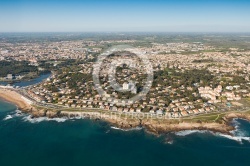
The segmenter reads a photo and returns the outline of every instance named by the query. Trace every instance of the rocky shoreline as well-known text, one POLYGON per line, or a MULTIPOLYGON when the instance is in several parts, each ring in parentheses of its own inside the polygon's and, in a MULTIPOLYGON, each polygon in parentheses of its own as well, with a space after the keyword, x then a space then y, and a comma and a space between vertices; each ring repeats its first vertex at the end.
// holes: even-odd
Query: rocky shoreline
POLYGON ((101 120, 105 121, 118 128, 125 129, 129 129, 139 127, 143 127, 146 131, 155 135, 160 135, 164 133, 171 132, 176 132, 186 130, 208 130, 214 132, 219 132, 225 134, 231 135, 230 131, 236 129, 230 125, 232 120, 236 118, 246 119, 250 121, 250 114, 238 113, 232 113, 226 114, 223 118, 223 123, 211 122, 187 122, 182 119, 167 119, 133 118, 125 117, 114 115, 110 116, 110 114, 101 114, 100 112, 88 111, 81 112, 77 111, 57 111, 46 109, 37 109, 29 104, 23 99, 21 95, 14 91, 2 89, 0 89, 0 98, 1 98, 17 105, 18 109, 26 113, 31 114, 33 118, 43 117, 54 118, 60 118, 64 117, 71 118, 79 118, 77 117, 85 118, 89 118, 95 120, 101 120))
POLYGON ((34 118, 42 117, 55 118, 61 118, 65 117, 70 118, 87 118, 95 120, 102 120, 107 122, 113 126, 122 129, 129 129, 133 128, 142 127, 148 132, 155 135, 159 135, 170 132, 176 132, 186 130, 202 130, 222 133, 224 134, 231 135, 231 131, 235 130, 235 128, 234 127, 230 125, 231 120, 235 118, 238 118, 247 119, 242 116, 233 116, 231 115, 227 118, 225 118, 225 122, 221 124, 219 123, 193 122, 186 122, 180 119, 178 120, 170 120, 148 119, 139 119, 125 118, 118 116, 116 116, 104 115, 98 112, 78 112, 58 111, 58 112, 47 110, 36 110, 29 112, 34 118))

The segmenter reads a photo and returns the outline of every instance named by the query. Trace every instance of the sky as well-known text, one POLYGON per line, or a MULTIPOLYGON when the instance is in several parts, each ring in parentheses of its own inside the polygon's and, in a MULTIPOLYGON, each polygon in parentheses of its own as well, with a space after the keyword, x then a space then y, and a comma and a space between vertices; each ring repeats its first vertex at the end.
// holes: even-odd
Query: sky
POLYGON ((0 32, 250 32, 250 0, 39 0, 0 0, 0 32))

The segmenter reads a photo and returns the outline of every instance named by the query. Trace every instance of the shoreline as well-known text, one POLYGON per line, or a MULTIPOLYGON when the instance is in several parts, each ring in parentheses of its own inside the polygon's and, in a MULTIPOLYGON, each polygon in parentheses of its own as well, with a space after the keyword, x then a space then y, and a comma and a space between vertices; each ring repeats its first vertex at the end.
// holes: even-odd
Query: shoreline
POLYGON ((14 83, 17 83, 25 81, 31 81, 36 79, 44 75, 51 74, 53 73, 50 71, 48 72, 44 72, 43 74, 43 72, 38 74, 33 77, 28 78, 16 79, 8 80, 10 79, 0 79, 0 82, 12 83, 10 84, 14 83))
POLYGON ((140 119, 117 116, 102 115, 100 112, 88 111, 83 112, 79 111, 58 111, 47 109, 38 109, 33 106, 22 98, 22 95, 13 90, 5 89, 0 88, 0 98, 16 105, 18 109, 26 113, 31 114, 33 118, 43 117, 54 118, 67 117, 76 118, 80 116, 88 118, 95 120, 102 120, 107 122, 111 125, 123 129, 129 129, 139 127, 145 128, 147 132, 156 135, 160 135, 169 132, 175 132, 187 130, 194 130, 218 132, 229 135, 231 135, 231 131, 236 129, 230 125, 233 119, 238 118, 244 119, 250 121, 250 114, 245 114, 236 112, 234 113, 229 113, 223 116, 223 123, 213 122, 191 121, 187 121, 184 119, 147 119, 149 118, 140 119))
POLYGON ((12 91, 8 89, 4 89, 0 88, 0 99, 1 99, 5 101, 9 102, 15 105, 16 105, 17 109, 19 109, 24 112, 28 112, 33 109, 33 107, 25 101, 23 100, 21 95, 14 91, 12 91))

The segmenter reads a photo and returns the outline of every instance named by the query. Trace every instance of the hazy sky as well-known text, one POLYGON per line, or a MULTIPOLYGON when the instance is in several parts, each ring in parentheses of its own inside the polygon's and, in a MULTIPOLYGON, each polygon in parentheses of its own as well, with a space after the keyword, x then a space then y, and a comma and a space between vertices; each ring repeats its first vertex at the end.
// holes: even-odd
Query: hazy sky
POLYGON ((150 31, 173 32, 250 32, 250 0, 115 0, 40 0, 0 0, 0 32, 66 32, 103 31, 141 31, 146 32, 150 31))

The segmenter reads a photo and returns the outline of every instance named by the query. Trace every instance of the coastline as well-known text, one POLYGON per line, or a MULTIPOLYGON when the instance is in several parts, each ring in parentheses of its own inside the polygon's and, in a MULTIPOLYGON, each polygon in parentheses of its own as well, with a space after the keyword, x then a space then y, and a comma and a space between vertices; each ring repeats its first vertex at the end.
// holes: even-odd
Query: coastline
POLYGON ((100 113, 96 112, 75 112, 61 111, 59 116, 66 117, 79 117, 83 116, 92 119, 98 119, 106 121, 118 128, 125 129, 129 129, 138 127, 142 127, 146 129, 149 133, 151 133, 155 135, 159 135, 168 132, 176 132, 186 130, 207 130, 215 132, 220 132, 226 134, 230 134, 230 130, 231 131, 235 129, 227 123, 219 124, 221 123, 212 123, 200 122, 202 123, 194 122, 185 122, 185 120, 181 119, 149 119, 145 118, 141 119, 137 118, 132 118, 117 116, 104 115, 100 113))
POLYGON ((23 100, 21 95, 14 91, 12 91, 8 89, 4 89, 0 88, 0 98, 13 104, 17 106, 17 108, 24 112, 28 112, 34 108, 30 105, 30 104, 23 100))
POLYGON ((0 98, 14 104, 23 112, 31 114, 33 118, 44 117, 52 118, 65 117, 72 117, 70 118, 82 117, 89 118, 95 120, 102 120, 107 122, 116 127, 123 129, 129 129, 138 127, 142 127, 146 129, 146 131, 152 134, 156 135, 160 135, 164 133, 171 132, 176 132, 186 130, 203 130, 215 132, 219 132, 224 134, 231 135, 231 130, 232 132, 235 128, 230 125, 231 121, 236 118, 246 119, 246 120, 250 121, 250 114, 236 113, 238 112, 232 113, 227 113, 223 118, 223 122, 221 123, 216 122, 196 121, 188 121, 184 119, 159 119, 137 118, 133 118, 125 117, 114 115, 110 116, 109 114, 104 115, 97 111, 83 111, 85 112, 77 111, 58 111, 49 109, 39 109, 35 107, 23 99, 21 95, 14 90, 4 89, 0 88, 0 98))

